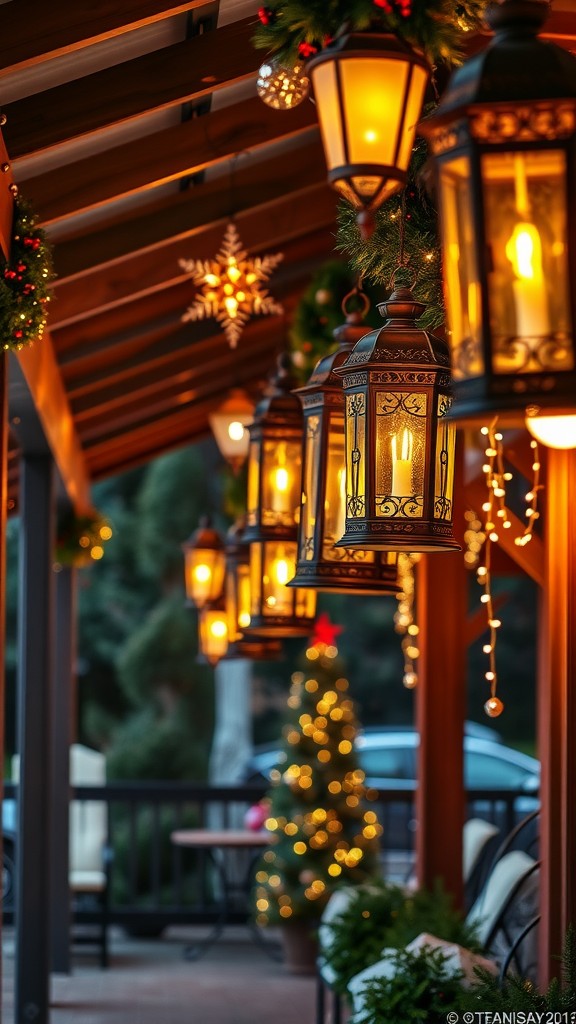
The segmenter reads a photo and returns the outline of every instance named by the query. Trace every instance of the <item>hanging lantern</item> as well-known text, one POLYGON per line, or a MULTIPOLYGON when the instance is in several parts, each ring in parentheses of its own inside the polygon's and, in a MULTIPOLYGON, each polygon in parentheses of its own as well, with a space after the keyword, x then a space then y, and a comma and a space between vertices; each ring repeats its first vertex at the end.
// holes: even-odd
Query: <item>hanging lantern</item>
POLYGON ((336 545, 371 550, 404 550, 419 552, 458 548, 452 529, 452 502, 455 448, 455 429, 447 417, 451 402, 448 349, 445 342, 415 325, 426 306, 415 300, 409 288, 400 287, 377 309, 387 318, 383 327, 365 336, 335 373, 343 378, 345 395, 346 467, 346 493, 347 509, 345 534, 336 545))
POLYGON ((216 411, 209 416, 210 425, 220 452, 232 467, 233 471, 237 473, 244 463, 248 454, 249 442, 249 432, 247 428, 252 421, 254 412, 254 405, 244 390, 235 388, 231 390, 228 398, 216 411))
POLYGON ((250 429, 250 444, 248 470, 248 495, 247 524, 243 539, 250 543, 251 622, 245 633, 259 636, 272 637, 308 635, 315 612, 316 596, 313 591, 290 591, 286 585, 296 572, 297 533, 300 510, 303 416, 299 398, 291 392, 297 383, 289 372, 290 362, 288 355, 279 356, 277 370, 255 412, 255 417, 250 429))
POLYGON ((247 658, 253 660, 273 660, 280 657, 282 649, 279 641, 251 636, 245 636, 244 632, 250 625, 251 615, 250 568, 250 545, 243 539, 244 521, 240 519, 228 532, 226 544, 226 571, 225 594, 229 645, 225 656, 227 660, 235 658, 247 658))
POLYGON ((198 617, 199 651, 198 660, 207 662, 214 667, 225 655, 228 647, 228 625, 224 599, 220 598, 219 600, 205 605, 199 610, 198 617))
POLYGON ((312 82, 328 170, 328 181, 361 212, 358 221, 366 236, 372 233, 374 211, 391 195, 404 186, 430 69, 427 60, 394 35, 367 32, 343 35, 308 63, 307 70, 312 82))
POLYGON ((419 126, 429 141, 436 168, 443 240, 444 272, 454 390, 453 415, 470 419, 495 413, 511 422, 532 406, 532 414, 575 414, 576 364, 574 337, 576 310, 576 208, 574 197, 576 122, 576 60, 570 53, 537 37, 550 5, 532 0, 507 0, 488 9, 487 20, 496 33, 490 45, 455 72, 436 111, 419 126))
POLYGON ((185 560, 185 583, 187 597, 198 609, 202 609, 205 605, 218 599, 222 591, 224 581, 225 565, 224 543, 218 532, 211 527, 209 517, 202 517, 198 528, 182 546, 185 560))
POLYGON ((298 559, 295 576, 289 587, 311 587, 323 591, 342 591, 357 593, 397 594, 399 590, 397 579, 396 553, 335 546, 344 533, 346 513, 346 470, 344 421, 345 415, 345 400, 341 379, 334 371, 346 361, 354 346, 367 332, 363 319, 368 307, 366 296, 354 290, 343 302, 343 309, 346 313, 346 304, 354 295, 361 295, 364 302, 363 312, 349 312, 346 317, 346 323, 334 332, 339 348, 319 361, 306 385, 298 389, 304 412, 304 434, 301 514, 298 539, 298 559))

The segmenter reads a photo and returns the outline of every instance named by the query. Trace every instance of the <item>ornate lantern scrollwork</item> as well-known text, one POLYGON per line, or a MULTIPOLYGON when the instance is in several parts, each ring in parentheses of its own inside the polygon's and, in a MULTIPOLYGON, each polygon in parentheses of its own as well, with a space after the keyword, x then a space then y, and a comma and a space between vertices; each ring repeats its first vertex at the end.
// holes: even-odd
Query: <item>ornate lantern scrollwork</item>
POLYGON ((399 287, 378 309, 387 320, 383 327, 365 336, 335 371, 344 380, 346 445, 346 526, 344 535, 336 546, 378 550, 404 550, 420 552, 459 548, 453 536, 452 507, 454 469, 455 429, 448 419, 451 397, 448 349, 445 342, 417 326, 416 321, 425 309, 426 304, 416 301, 409 288, 399 287))
POLYGON ((349 312, 345 323, 333 333, 339 344, 338 350, 320 360, 306 385, 298 389, 304 412, 304 435, 301 514, 298 541, 298 558, 296 573, 289 587, 312 587, 321 591, 345 591, 351 593, 398 594, 396 556, 395 552, 378 552, 335 546, 344 533, 346 513, 346 470, 344 421, 345 415, 345 401, 341 378, 334 371, 345 362, 356 342, 367 332, 362 317, 366 313, 368 301, 364 294, 354 291, 344 300, 343 307, 358 293, 365 302, 364 312, 349 312))
POLYGON ((454 387, 453 415, 472 420, 493 412, 510 420, 518 418, 529 407, 547 414, 575 412, 576 356, 574 341, 576 310, 576 199, 573 184, 576 173, 576 61, 573 55, 536 35, 547 14, 549 5, 535 0, 505 0, 488 8, 487 19, 496 34, 487 49, 476 55, 454 73, 435 112, 419 126, 429 140, 437 175, 450 346, 454 387))

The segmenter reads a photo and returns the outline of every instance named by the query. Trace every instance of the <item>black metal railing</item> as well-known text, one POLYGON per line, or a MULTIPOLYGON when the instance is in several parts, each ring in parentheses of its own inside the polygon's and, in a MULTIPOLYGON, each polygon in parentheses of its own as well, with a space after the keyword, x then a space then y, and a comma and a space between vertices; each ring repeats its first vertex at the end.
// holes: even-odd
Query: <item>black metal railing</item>
MULTIPOLYGON (((109 861, 109 920, 152 933, 170 923, 190 923, 214 920, 218 915, 217 876, 208 852, 187 849, 173 844, 170 838, 172 831, 185 828, 242 828, 245 811, 265 794, 265 785, 210 786, 185 782, 110 782, 104 786, 83 786, 73 788, 74 799, 89 802, 104 802, 107 808, 109 861)), ((373 806, 383 826, 382 861, 385 874, 399 881, 406 876, 412 860, 415 834, 414 787, 409 784, 405 787, 371 792, 373 806)), ((537 804, 537 796, 519 791, 486 790, 468 792, 468 817, 479 816, 495 822, 504 834, 537 804)), ((5 783, 5 800, 17 799, 17 785, 5 783)), ((241 855, 234 852, 228 856, 239 858, 238 872, 246 867, 241 855)), ((88 907, 83 916, 96 918, 99 910, 88 907)), ((238 913, 239 921, 246 916, 245 910, 238 913)))

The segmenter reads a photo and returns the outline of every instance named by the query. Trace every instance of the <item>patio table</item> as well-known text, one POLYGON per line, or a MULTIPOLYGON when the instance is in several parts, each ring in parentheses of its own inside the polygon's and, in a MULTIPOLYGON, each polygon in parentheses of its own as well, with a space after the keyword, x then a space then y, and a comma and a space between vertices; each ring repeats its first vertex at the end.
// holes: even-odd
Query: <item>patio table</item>
MULTIPOLYGON (((260 851, 269 845, 272 837, 270 832, 264 830, 256 831, 245 829, 185 829, 171 832, 171 840, 174 845, 187 848, 206 851, 219 877, 221 889, 220 909, 218 918, 209 934, 201 942, 187 945, 184 950, 185 959, 195 960, 204 954, 217 940, 222 934, 226 925, 231 919, 231 912, 235 896, 239 896, 245 909, 249 912, 249 898, 253 880, 252 876, 255 861, 260 851), (238 882, 231 878, 226 862, 225 851, 247 850, 252 852, 243 881, 238 882)), ((279 947, 274 943, 263 939, 261 932, 249 916, 248 925, 255 942, 275 959, 279 959, 279 947)))

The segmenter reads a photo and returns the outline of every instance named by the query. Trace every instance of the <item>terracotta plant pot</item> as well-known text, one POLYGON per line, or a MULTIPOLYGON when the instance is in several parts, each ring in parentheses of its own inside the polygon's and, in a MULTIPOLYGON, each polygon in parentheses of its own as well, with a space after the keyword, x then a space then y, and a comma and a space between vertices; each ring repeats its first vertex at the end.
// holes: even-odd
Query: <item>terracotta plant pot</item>
POLYGON ((316 934, 318 922, 295 921, 281 925, 281 929, 285 966, 290 973, 299 974, 314 974, 318 950, 316 934))

